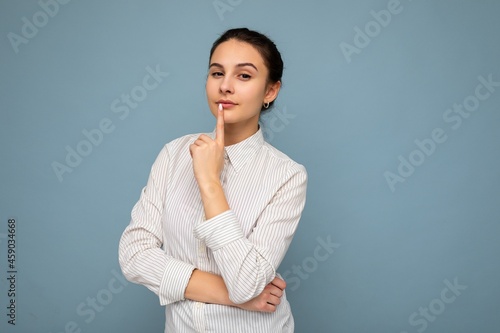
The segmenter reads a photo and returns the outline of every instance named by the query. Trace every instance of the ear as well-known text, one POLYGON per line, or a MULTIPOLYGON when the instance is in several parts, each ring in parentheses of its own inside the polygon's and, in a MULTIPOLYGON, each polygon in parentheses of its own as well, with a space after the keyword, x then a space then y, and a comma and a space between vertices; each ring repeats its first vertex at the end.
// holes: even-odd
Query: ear
POLYGON ((265 103, 274 101, 277 97, 281 87, 281 81, 279 81, 272 83, 268 84, 267 88, 266 89, 266 93, 264 97, 264 101, 265 103))

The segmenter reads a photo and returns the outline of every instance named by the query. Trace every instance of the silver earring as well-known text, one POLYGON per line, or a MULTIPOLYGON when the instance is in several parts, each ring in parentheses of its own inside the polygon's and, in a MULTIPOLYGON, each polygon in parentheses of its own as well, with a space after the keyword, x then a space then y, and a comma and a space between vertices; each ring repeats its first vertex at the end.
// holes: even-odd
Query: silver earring
POLYGON ((270 103, 268 102, 264 103, 263 105, 265 109, 269 108, 270 103))

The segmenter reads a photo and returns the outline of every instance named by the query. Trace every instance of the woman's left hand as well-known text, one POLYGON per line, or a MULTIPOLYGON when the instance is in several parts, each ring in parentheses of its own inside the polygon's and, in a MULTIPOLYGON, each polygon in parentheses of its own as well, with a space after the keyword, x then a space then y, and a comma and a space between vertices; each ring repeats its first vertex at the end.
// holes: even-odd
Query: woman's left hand
POLYGON ((280 278, 275 277, 264 289, 260 295, 249 301, 245 303, 237 305, 236 306, 242 309, 251 311, 266 312, 275 312, 276 308, 281 302, 281 298, 283 295, 283 291, 286 287, 286 282, 280 278))
POLYGON ((190 145, 190 152, 193 162, 194 175, 199 185, 212 182, 220 182, 220 176, 224 163, 224 111, 221 105, 218 109, 215 139, 212 139, 208 136, 204 134, 200 135, 194 143, 190 145))

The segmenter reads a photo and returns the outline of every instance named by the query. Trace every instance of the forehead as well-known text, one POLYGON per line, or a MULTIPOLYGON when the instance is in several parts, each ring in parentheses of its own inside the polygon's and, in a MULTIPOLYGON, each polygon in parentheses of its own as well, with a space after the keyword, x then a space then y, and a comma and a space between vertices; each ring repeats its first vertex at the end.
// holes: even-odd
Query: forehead
POLYGON ((224 66, 235 66, 240 63, 252 63, 258 68, 265 68, 264 61, 260 53, 255 47, 248 43, 232 39, 227 41, 220 44, 214 51, 210 60, 210 63, 218 63, 224 66))

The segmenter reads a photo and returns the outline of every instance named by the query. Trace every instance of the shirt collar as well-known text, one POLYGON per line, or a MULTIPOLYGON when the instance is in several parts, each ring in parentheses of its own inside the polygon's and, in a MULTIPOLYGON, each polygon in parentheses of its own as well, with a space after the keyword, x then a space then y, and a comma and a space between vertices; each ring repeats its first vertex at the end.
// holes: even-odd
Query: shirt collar
MULTIPOLYGON (((265 141, 263 135, 261 128, 259 127, 258 131, 254 134, 246 139, 238 143, 225 147, 226 155, 236 172, 238 172, 257 152, 263 145, 265 141)), ((216 137, 215 136, 215 131, 211 133, 212 138, 216 137)))

